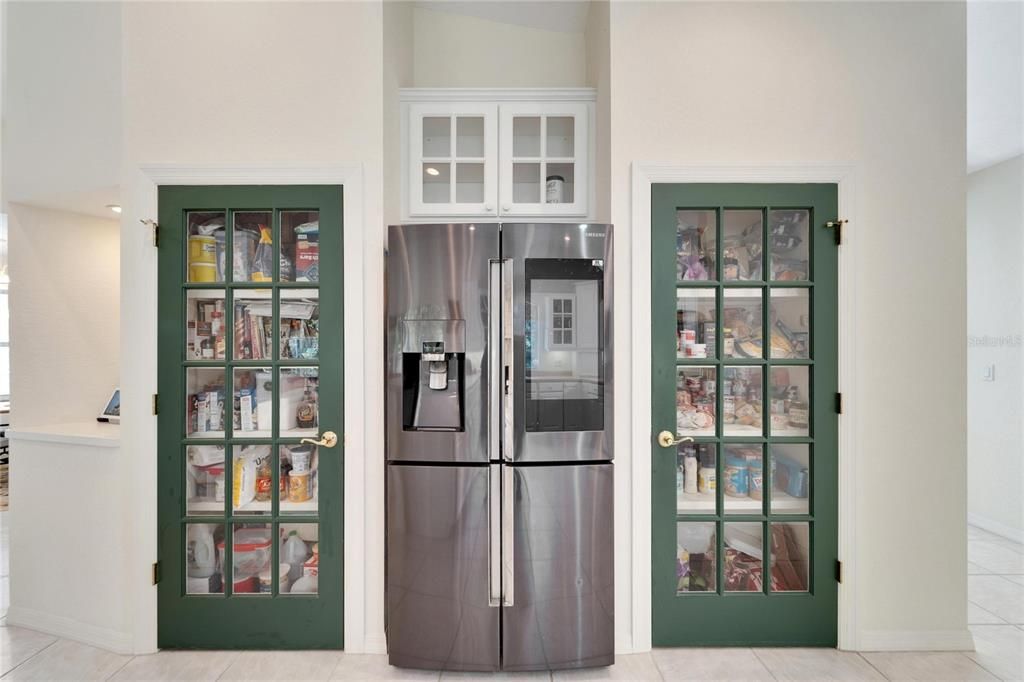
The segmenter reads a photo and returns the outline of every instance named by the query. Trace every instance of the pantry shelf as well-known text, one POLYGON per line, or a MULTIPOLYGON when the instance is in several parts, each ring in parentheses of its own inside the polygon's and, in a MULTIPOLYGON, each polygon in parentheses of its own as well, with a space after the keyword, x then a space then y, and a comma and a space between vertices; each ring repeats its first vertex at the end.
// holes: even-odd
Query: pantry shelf
MULTIPOLYGON (((689 493, 677 493, 677 515, 688 515, 696 513, 715 513, 715 494, 689 493)), ((806 512, 808 502, 807 498, 796 498, 777 491, 772 493, 772 513, 782 513, 793 512, 802 513, 806 512)), ((749 512, 761 512, 763 505, 763 501, 745 497, 724 496, 724 513, 749 512)))
MULTIPOLYGON (((199 515, 224 512, 224 502, 206 498, 193 498, 188 501, 188 510, 190 515, 199 515)), ((314 499, 309 501, 299 502, 280 502, 280 509, 281 513, 316 513, 318 509, 318 501, 314 499)), ((245 513, 271 513, 271 501, 253 501, 233 509, 234 514, 245 513)))

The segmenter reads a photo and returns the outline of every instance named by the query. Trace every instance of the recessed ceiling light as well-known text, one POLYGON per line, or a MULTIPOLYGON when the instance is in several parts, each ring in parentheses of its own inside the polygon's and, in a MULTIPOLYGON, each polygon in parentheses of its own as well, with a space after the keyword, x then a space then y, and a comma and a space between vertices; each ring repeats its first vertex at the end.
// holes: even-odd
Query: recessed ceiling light
POLYGON ((437 168, 433 167, 426 167, 425 171, 427 175, 436 176, 440 175, 440 171, 437 168))
POLYGON ((116 204, 110 204, 105 207, 116 213, 121 214, 122 210, 121 206, 116 204))

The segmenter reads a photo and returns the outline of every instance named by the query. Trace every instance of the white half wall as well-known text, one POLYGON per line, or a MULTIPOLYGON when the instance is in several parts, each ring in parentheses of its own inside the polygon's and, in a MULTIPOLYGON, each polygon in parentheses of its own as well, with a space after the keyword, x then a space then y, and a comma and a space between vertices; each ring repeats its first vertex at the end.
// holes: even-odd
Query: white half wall
POLYGON ((1019 156, 968 175, 967 197, 968 311, 967 397, 968 401, 968 518, 971 523, 1019 542, 1024 542, 1024 347, 1024 192, 1024 157, 1019 156))
POLYGON ((8 219, 9 243, 12 425, 17 428, 50 424, 94 421, 118 383, 120 334, 119 317, 119 228, 118 221, 10 203, 8 219))
MULTIPOLYGON (((858 178, 856 204, 858 251, 856 285, 858 392, 849 405, 859 424, 856 477, 861 495, 855 502, 856 573, 844 576, 844 588, 853 589, 855 630, 841 646, 943 648, 971 646, 966 624, 966 407, 963 394, 948 398, 965 380, 965 13, 963 3, 689 3, 617 2, 611 4, 611 217, 617 232, 617 245, 615 359, 617 369, 616 464, 620 480, 630 469, 631 450, 649 446, 650 433, 629 433, 628 410, 651 398, 631 392, 630 359, 650 350, 632 345, 630 290, 642 273, 632 273, 631 166, 642 161, 692 166, 832 164, 851 167, 858 178), (927 561, 927 570, 900 570, 927 561)), ((633 529, 645 522, 632 517, 630 492, 651 484, 642 478, 616 487, 617 578, 632 561, 633 529)), ((620 641, 629 636, 635 651, 650 647, 650 620, 644 608, 633 612, 633 600, 651 598, 641 590, 618 590, 616 604, 620 641)))

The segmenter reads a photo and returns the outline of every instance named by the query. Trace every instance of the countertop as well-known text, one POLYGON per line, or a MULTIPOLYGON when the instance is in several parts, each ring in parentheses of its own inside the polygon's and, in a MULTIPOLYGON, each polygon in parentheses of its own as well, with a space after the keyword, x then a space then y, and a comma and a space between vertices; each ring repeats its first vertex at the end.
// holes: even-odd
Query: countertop
POLYGON ((119 424, 93 422, 85 422, 45 425, 26 427, 13 427, 8 431, 9 437, 13 443, 20 441, 48 442, 91 446, 96 447, 118 447, 120 443, 119 424))

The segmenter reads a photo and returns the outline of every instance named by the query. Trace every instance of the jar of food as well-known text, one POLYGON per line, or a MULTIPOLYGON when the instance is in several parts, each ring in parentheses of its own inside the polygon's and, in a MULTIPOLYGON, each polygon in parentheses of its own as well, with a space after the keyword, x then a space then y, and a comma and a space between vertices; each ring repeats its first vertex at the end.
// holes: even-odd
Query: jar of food
POLYGON ((732 356, 735 350, 734 346, 735 344, 731 328, 723 328, 722 332, 723 334, 723 356, 732 356))
POLYGON ((310 473, 297 473, 293 470, 289 476, 289 489, 288 500, 291 502, 302 502, 310 500, 312 496, 312 481, 310 473))
POLYGON ((763 463, 761 457, 755 457, 747 459, 748 475, 748 486, 749 490, 748 494, 751 499, 759 500, 763 499, 763 463))
POLYGON ((802 401, 795 401, 790 404, 789 409, 788 421, 790 427, 804 429, 808 428, 809 422, 809 407, 807 403, 802 401))
POLYGON ((545 198, 545 202, 553 204, 563 203, 564 177, 560 175, 550 175, 546 177, 545 198))
POLYGON ((735 497, 747 497, 749 492, 748 477, 748 466, 747 461, 743 456, 729 455, 728 454, 723 472, 725 489, 725 494, 735 497))

